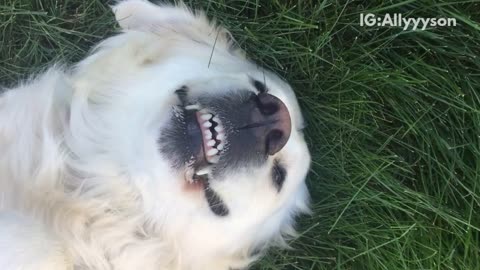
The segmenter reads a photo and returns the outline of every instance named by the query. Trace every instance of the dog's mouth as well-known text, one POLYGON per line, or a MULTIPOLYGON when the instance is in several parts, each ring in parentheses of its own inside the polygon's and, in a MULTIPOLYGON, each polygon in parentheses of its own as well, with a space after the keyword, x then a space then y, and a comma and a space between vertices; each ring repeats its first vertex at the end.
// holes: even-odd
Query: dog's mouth
POLYGON ((226 142, 225 130, 221 120, 216 114, 207 108, 203 108, 198 104, 185 106, 184 114, 185 118, 186 133, 189 138, 190 145, 193 155, 187 165, 187 169, 185 175, 185 179, 189 188, 199 188, 204 187, 216 163, 218 163, 225 148, 226 142))
POLYGON ((248 90, 237 90, 227 92, 223 95, 190 95, 187 87, 183 87, 175 91, 179 101, 173 108, 171 121, 163 128, 159 143, 162 154, 170 160, 173 167, 184 174, 184 185, 187 190, 199 191, 203 190, 210 207, 215 214, 223 216, 227 214, 228 210, 220 198, 210 186, 213 180, 223 181, 226 173, 247 168, 253 168, 265 164, 269 156, 276 154, 287 143, 291 130, 290 116, 286 106, 280 99, 267 93, 261 93, 257 94, 248 90))
POLYGON ((171 152, 172 156, 178 158, 174 165, 177 169, 184 170, 184 189, 188 192, 194 192, 203 191, 207 202, 211 211, 218 216, 226 216, 229 212, 228 208, 220 197, 210 186, 210 182, 213 178, 213 173, 221 160, 223 154, 226 150, 227 141, 225 128, 217 114, 199 104, 192 104, 186 105, 182 104, 174 108, 174 115, 171 125, 163 132, 165 141, 169 143, 163 145, 163 151, 167 152, 171 152))

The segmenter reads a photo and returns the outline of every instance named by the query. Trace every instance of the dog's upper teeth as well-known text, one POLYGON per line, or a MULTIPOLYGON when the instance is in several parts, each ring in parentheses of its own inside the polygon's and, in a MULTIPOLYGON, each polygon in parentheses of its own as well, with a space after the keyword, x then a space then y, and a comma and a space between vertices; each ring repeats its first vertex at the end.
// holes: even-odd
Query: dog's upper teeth
POLYGON ((214 116, 212 120, 216 122, 216 123, 220 123, 220 118, 219 120, 218 116, 215 116, 215 118, 214 116))
POLYGON ((212 123, 208 121, 207 121, 203 123, 203 126, 208 128, 209 127, 213 126, 212 125, 212 123))
POLYGON ((219 123, 215 128, 215 131, 220 132, 222 132, 224 130, 223 125, 222 127, 219 123))
POLYGON ((219 133, 218 135, 217 133, 216 139, 219 140, 223 140, 225 138, 225 134, 223 133, 219 133))
POLYGON ((221 143, 216 147, 218 150, 223 150, 224 149, 224 145, 225 144, 221 143))
POLYGON ((199 175, 205 175, 210 173, 211 172, 211 168, 210 167, 207 167, 203 168, 197 171, 196 174, 199 175))
POLYGON ((185 109, 188 110, 198 110, 200 109, 200 105, 198 104, 193 104, 185 106, 185 109))
POLYGON ((218 163, 219 159, 219 156, 210 156, 212 157, 208 157, 208 161, 211 163, 218 163))
POLYGON ((206 114, 201 115, 201 119, 207 121, 205 120, 210 120, 213 116, 214 115, 208 113, 206 114))
POLYGON ((216 142, 214 141, 216 140, 209 140, 207 143, 208 146, 214 146, 216 142))
POLYGON ((212 139, 212 135, 213 136, 211 131, 210 130, 206 130, 205 133, 205 138, 208 140, 212 139))
POLYGON ((208 149, 207 155, 209 156, 213 156, 215 155, 220 151, 214 148, 213 148, 209 150, 208 149))

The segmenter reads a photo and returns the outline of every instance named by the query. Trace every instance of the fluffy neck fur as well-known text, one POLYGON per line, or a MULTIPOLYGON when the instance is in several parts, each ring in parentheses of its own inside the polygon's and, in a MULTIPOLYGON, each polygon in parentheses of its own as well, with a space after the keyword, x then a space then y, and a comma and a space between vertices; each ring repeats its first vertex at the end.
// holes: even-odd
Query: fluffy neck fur
POLYGON ((206 261, 189 261, 190 254, 182 254, 175 242, 175 237, 165 235, 161 223, 145 219, 141 194, 125 175, 104 175, 86 174, 77 168, 80 157, 72 155, 65 139, 69 124, 71 81, 71 76, 58 68, 54 68, 16 89, 8 90, 0 98, 0 146, 3 151, 0 162, 0 210, 14 210, 39 220, 53 230, 63 244, 76 269, 227 269, 231 266, 243 266, 250 261, 245 254, 233 254, 229 257, 210 258, 206 261))

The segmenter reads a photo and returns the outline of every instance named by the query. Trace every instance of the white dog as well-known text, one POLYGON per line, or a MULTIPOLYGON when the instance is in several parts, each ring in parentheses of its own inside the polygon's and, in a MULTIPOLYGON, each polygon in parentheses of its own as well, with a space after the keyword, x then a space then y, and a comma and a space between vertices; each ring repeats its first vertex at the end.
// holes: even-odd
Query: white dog
POLYGON ((297 214, 308 211, 308 194, 304 180, 309 167, 310 157, 302 132, 304 125, 297 100, 289 85, 270 72, 259 68, 245 58, 241 50, 235 46, 228 32, 209 23, 203 14, 193 14, 184 7, 157 6, 143 0, 128 0, 117 4, 113 9, 123 32, 102 42, 88 57, 73 68, 53 67, 40 76, 13 89, 6 89, 0 97, 0 269, 81 270, 137 270, 221 270, 246 268, 270 245, 284 245, 284 238, 292 235, 294 219, 297 214))

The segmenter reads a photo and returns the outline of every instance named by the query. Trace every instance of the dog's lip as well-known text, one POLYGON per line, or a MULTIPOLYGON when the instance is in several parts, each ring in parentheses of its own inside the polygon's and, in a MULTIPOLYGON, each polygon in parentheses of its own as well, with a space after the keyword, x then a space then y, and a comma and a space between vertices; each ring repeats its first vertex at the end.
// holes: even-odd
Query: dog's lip
POLYGON ((188 166, 185 172, 185 183, 184 187, 185 191, 196 191, 203 190, 208 180, 209 179, 204 176, 200 176, 195 173, 195 169, 192 167, 188 166))

